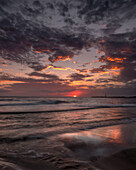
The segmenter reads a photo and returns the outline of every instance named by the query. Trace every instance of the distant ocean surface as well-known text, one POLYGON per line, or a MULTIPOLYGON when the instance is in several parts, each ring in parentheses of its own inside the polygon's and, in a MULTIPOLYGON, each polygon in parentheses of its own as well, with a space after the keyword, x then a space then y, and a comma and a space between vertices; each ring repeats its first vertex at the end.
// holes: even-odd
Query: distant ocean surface
MULTIPOLYGON (((84 164, 94 156, 101 156, 104 154, 108 154, 115 151, 111 149, 124 147, 125 145, 130 146, 136 145, 136 139, 136 135, 131 135, 132 138, 129 140, 120 136, 121 130, 119 127, 125 126, 125 128, 130 124, 135 124, 136 120, 136 98, 55 98, 33 97, 0 97, 0 157, 8 156, 10 157, 43 158, 50 162, 54 162, 56 165, 58 167, 70 164, 71 166, 71 161, 81 164, 84 162, 84 164), (108 149, 105 151, 100 150, 95 153, 93 148, 91 153, 91 145, 83 145, 87 142, 92 142, 98 150, 96 146, 100 141, 109 141, 114 139, 114 147, 108 145, 108 149), (103 134, 102 139, 98 139, 99 134, 103 134), (101 128, 106 128, 102 133, 101 128), (63 163, 58 162, 60 158, 63 163), (120 143, 116 141, 123 141, 120 143), (105 135, 107 139, 105 140, 105 135)), ((10 166, 5 161, 5 166, 10 166)))
POLYGON ((5 112, 3 113, 10 112, 16 113, 23 112, 28 112, 51 111, 55 111, 66 110, 64 111, 71 110, 90 109, 103 108, 107 108, 126 107, 136 107, 136 98, 53 98, 35 97, 0 97, 0 112, 5 112))

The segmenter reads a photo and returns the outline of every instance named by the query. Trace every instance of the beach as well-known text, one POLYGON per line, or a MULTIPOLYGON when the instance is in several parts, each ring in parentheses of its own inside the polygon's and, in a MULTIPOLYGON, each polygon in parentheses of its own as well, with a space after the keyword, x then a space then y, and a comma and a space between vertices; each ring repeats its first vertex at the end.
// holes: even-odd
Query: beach
MULTIPOLYGON (((4 169, 23 170, 50 170, 57 169, 55 170, 62 169, 86 169, 91 170, 95 169, 114 170, 134 170, 136 167, 136 144, 135 140, 136 136, 135 130, 136 126, 136 123, 133 124, 121 125, 114 126, 109 128, 109 127, 100 128, 93 130, 88 131, 84 131, 76 133, 65 134, 58 139, 64 142, 63 151, 67 148, 73 153, 73 159, 71 158, 67 159, 65 154, 65 158, 61 156, 56 156, 47 152, 42 155, 37 156, 34 150, 30 152, 25 155, 21 155, 18 153, 14 154, 9 153, 5 153, 0 155, 0 169, 4 169), (103 136, 100 131, 104 131, 105 133, 103 136), (115 132, 114 134, 110 134, 109 131, 115 132), (120 133, 116 133, 118 129, 120 133), (119 129, 123 129, 121 132, 119 129)), ((20 146, 14 146, 16 149, 20 146)), ((14 145, 18 145, 17 143, 14 145)))
POLYGON ((136 170, 136 0, 30 0, 0 0, 0 170, 136 170))
POLYGON ((100 167, 100 169, 109 170, 134 170, 136 167, 136 148, 133 148, 129 149, 123 150, 115 154, 105 158, 101 159, 97 161, 96 161, 95 165, 96 167, 100 167))
POLYGON ((56 99, 44 99, 32 99, 28 98, 22 99, 14 98, 12 102, 12 106, 8 104, 8 101, 1 103, 0 124, 0 169, 13 170, 56 170, 60 169, 99 170, 134 170, 136 166, 136 121, 135 104, 134 99, 75 99, 77 100, 69 99, 56 99), (38 108, 37 113, 34 109, 38 108), (55 110, 46 110, 50 108, 55 110), (34 104, 31 105, 32 101, 34 104))
MULTIPOLYGON (((117 153, 108 157, 102 158, 95 161, 94 164, 92 161, 89 166, 89 162, 88 165, 76 165, 76 162, 74 165, 74 163, 70 165, 65 165, 59 159, 59 166, 54 164, 54 163, 49 163, 49 161, 42 159, 37 159, 39 160, 32 158, 34 159, 15 158, 5 158, 0 159, 0 169, 3 169, 3 167, 5 167, 4 169, 8 170, 6 169, 12 170, 16 169, 21 170, 21 169, 30 170, 52 170, 57 169, 55 170, 64 169, 76 169, 93 170, 97 169, 103 170, 101 169, 108 170, 134 170, 136 166, 136 148, 132 148, 130 149, 124 150, 117 153)), ((51 161, 53 162, 53 160, 51 161)))

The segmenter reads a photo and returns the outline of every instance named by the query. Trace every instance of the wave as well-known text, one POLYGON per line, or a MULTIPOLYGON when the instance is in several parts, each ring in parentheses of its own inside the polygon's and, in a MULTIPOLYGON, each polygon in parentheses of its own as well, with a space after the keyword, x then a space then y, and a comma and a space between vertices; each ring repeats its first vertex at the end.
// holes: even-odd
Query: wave
POLYGON ((5 101, 7 102, 10 101, 38 101, 36 99, 32 98, 24 98, 21 97, 17 98, 0 98, 0 102, 3 101, 1 102, 5 101))
POLYGON ((22 141, 26 141, 39 139, 43 139, 46 137, 41 135, 35 134, 37 135, 29 135, 17 137, 12 138, 6 137, 1 138, 3 137, 0 138, 0 143, 9 143, 22 141))
POLYGON ((33 111, 25 111, 21 112, 23 111, 15 112, 17 111, 13 112, 14 111, 8 112, 0 112, 0 114, 21 114, 36 113, 42 113, 57 112, 62 112, 73 111, 88 110, 95 109, 110 108, 125 108, 136 107, 136 104, 120 104, 116 105, 102 105, 87 107, 82 107, 82 106, 74 108, 68 109, 51 110, 43 110, 39 111, 41 110, 33 111))
POLYGON ((17 99, 0 99, 0 101, 3 101, 1 102, 6 101, 21 101, 17 99))
MULTIPOLYGON (((44 105, 57 104, 69 103, 71 102, 60 100, 49 100, 47 101, 41 101, 33 103, 12 103, 0 104, 0 106, 15 106, 28 105, 44 105)), ((10 100, 9 99, 9 101, 10 101, 10 100)))
MULTIPOLYGON (((136 117, 131 118, 127 117, 128 118, 123 118, 111 119, 99 121, 91 121, 87 123, 78 122, 78 124, 82 125, 78 130, 78 131, 87 130, 98 128, 101 128, 109 126, 124 124, 127 124, 136 122, 136 117)), ((55 133, 55 130, 54 133, 50 132, 39 133, 35 134, 28 134, 23 136, 13 137, 0 137, 0 144, 5 143, 23 142, 27 142, 28 141, 44 139, 50 136, 55 133)), ((62 131, 58 132, 56 131, 56 135, 57 135, 67 132, 66 130, 65 132, 65 126, 62 133, 62 131)))
POLYGON ((70 102, 62 100, 51 100, 47 101, 40 101, 39 104, 59 104, 66 103, 70 103, 70 102))

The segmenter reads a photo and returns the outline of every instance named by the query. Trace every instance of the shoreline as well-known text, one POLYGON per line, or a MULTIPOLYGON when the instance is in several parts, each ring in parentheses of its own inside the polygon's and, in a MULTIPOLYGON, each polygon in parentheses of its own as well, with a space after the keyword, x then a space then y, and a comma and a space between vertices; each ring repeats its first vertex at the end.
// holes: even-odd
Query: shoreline
POLYGON ((83 170, 132 170, 136 169, 136 135, 135 131, 136 127, 136 123, 126 124, 114 125, 106 127, 101 127, 94 129, 89 129, 76 132, 70 132, 53 135, 50 139, 48 135, 47 138, 38 140, 33 140, 30 142, 25 140, 21 142, 8 143, 4 143, 1 145, 0 160, 0 170, 4 169, 7 170, 63 170, 70 170, 74 169, 83 170), (45 140, 48 139, 49 141, 45 140))
POLYGON ((65 112, 80 111, 88 110, 103 109, 111 109, 126 108, 135 108, 136 106, 136 104, 129 104, 125 105, 121 104, 122 105, 116 105, 112 106, 111 104, 111 106, 109 105, 101 106, 103 105, 99 106, 100 105, 96 106, 84 107, 80 107, 68 109, 51 110, 46 110, 28 111, 30 110, 26 111, 11 111, 9 112, 5 111, 7 112, 0 111, 0 115, 12 115, 27 114, 32 114, 45 113, 60 112, 65 112))

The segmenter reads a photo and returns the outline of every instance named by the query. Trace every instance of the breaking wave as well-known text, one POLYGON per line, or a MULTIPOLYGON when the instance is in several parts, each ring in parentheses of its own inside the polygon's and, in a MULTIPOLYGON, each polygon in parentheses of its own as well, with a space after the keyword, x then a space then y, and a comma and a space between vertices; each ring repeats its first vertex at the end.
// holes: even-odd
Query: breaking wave
MULTIPOLYGON (((26 105, 44 105, 57 104, 69 103, 71 102, 60 100, 50 100, 46 101, 40 101, 36 102, 24 103, 8 103, 0 104, 0 106, 13 106, 26 105)), ((10 100, 8 101, 12 101, 14 100, 10 100)), ((16 101, 18 101, 17 99, 16 101)))
MULTIPOLYGON (((12 111, 10 112, 0 112, 0 114, 20 114, 35 113, 40 113, 55 112, 62 112, 66 111, 65 112, 69 111, 73 111, 88 110, 95 109, 110 108, 123 108, 136 107, 136 104, 110 104, 106 105, 97 105, 91 106, 79 105, 75 105, 75 107, 70 109, 61 109, 47 110, 43 110, 39 111, 41 110, 33 111, 23 111, 15 112, 17 111, 13 112, 12 111)), ((55 100, 56 104, 64 103, 68 103, 67 102, 63 101, 58 101, 56 102, 55 100)), ((49 103, 52 104, 54 104, 54 102, 49 103)), ((45 103, 47 104, 46 101, 45 103)))

